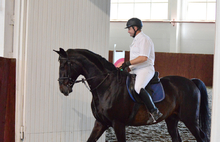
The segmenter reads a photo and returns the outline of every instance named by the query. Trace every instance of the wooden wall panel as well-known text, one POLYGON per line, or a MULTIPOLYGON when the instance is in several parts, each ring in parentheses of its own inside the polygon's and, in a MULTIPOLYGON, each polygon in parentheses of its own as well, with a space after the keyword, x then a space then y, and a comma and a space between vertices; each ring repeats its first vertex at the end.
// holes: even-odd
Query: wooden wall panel
MULTIPOLYGON (((160 77, 162 77, 172 75, 176 75, 185 77, 190 79, 193 78, 197 78, 202 80, 206 85, 207 86, 212 86, 213 78, 213 55, 207 54, 193 54, 173 53, 164 53, 156 52, 155 55, 155 70, 159 72, 160 77)), ((129 61, 129 51, 126 51, 125 57, 125 61, 129 61)), ((113 58, 113 51, 109 51, 110 54, 113 58)))
POLYGON ((197 78, 202 80, 206 85, 207 86, 212 86, 213 76, 213 55, 203 54, 190 54, 172 53, 156 53, 155 56, 156 56, 155 65, 155 70, 160 72, 160 77, 162 77, 170 75, 177 75, 185 77, 190 79, 191 78, 197 78))
POLYGON ((8 59, 0 57, 0 142, 14 142, 15 140, 15 71, 16 63, 15 59, 8 59))

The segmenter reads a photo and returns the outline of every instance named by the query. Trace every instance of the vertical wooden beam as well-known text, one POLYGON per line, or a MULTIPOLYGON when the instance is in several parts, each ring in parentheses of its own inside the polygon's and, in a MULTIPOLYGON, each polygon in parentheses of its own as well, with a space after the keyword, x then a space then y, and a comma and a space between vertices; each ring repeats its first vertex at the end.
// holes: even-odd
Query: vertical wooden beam
POLYGON ((109 51, 108 61, 112 63, 113 63, 113 51, 109 51))
POLYGON ((7 66, 7 61, 5 59, 1 58, 0 59, 0 98, 1 96, 0 103, 0 113, 1 111, 0 116, 0 141, 3 142, 4 142, 4 129, 6 121, 5 119, 6 111, 6 106, 7 94, 7 90, 5 89, 7 86, 7 70, 5 69, 9 68, 7 66))
POLYGON ((130 52, 129 51, 125 51, 125 61, 129 61, 130 57, 130 52))
POLYGON ((15 140, 15 61, 14 59, 10 59, 0 58, 0 102, 0 141, 3 142, 14 142, 15 140))

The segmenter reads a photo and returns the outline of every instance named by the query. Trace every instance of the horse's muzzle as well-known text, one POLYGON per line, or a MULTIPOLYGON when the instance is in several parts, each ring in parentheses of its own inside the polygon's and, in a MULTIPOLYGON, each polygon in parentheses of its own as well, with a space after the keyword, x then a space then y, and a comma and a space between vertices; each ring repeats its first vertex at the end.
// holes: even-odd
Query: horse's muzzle
POLYGON ((61 93, 62 93, 66 96, 68 96, 72 91, 72 86, 70 86, 60 85, 60 89, 61 93))

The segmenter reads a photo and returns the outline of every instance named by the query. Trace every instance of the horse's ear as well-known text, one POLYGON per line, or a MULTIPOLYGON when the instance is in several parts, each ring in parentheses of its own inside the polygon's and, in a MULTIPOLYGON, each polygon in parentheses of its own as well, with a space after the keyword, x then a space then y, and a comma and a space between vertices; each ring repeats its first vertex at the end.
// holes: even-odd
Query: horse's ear
POLYGON ((54 51, 60 55, 62 57, 67 58, 67 55, 65 50, 61 48, 60 47, 60 51, 52 50, 54 51))

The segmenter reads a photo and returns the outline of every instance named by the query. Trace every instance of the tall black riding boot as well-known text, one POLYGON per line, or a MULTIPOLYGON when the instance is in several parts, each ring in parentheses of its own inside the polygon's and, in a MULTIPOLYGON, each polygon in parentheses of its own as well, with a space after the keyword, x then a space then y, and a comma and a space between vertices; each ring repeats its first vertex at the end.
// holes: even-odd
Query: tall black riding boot
POLYGON ((147 108, 151 114, 151 116, 147 122, 147 124, 151 124, 155 122, 156 122, 156 120, 160 118, 163 114, 161 113, 160 112, 157 108, 152 100, 151 96, 150 95, 146 90, 142 88, 140 91, 140 94, 139 95, 142 100, 147 108))

